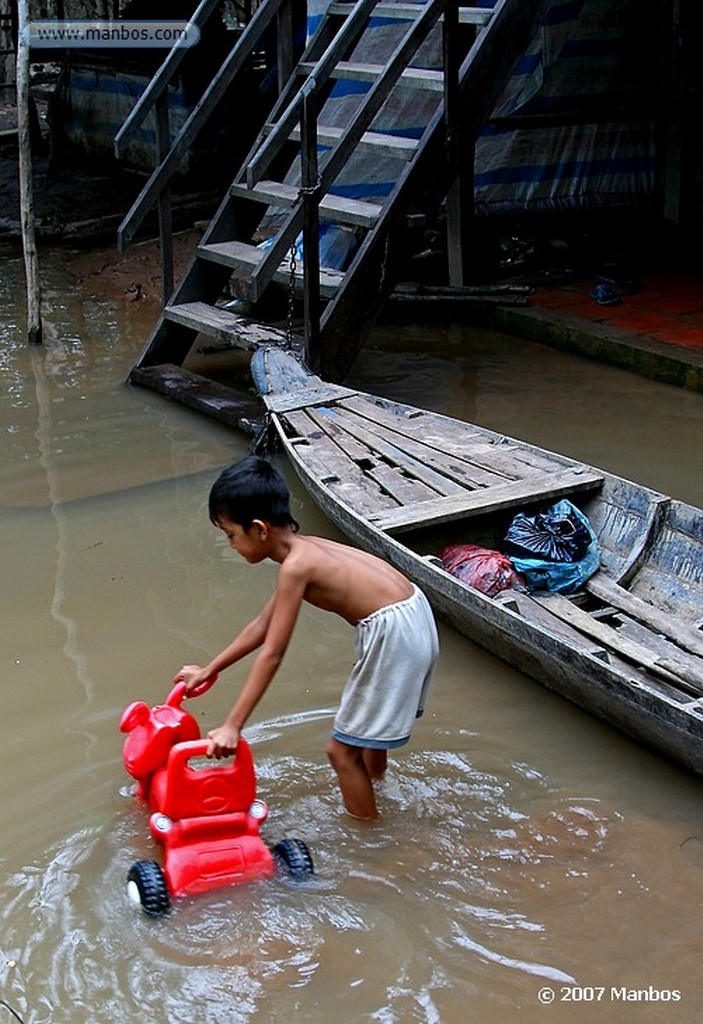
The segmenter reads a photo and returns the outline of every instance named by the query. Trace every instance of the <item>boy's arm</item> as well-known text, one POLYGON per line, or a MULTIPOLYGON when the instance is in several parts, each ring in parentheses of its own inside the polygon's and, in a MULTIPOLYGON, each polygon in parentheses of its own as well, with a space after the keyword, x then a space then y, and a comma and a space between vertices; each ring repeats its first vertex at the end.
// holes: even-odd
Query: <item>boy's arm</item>
POLYGON ((197 665, 186 665, 173 677, 173 682, 186 681, 186 694, 205 681, 217 676, 219 673, 261 646, 265 639, 273 608, 275 597, 275 593, 256 618, 247 624, 227 647, 217 655, 204 667, 197 665))
POLYGON ((208 755, 218 757, 233 753, 236 749, 240 732, 252 712, 265 692, 281 662, 291 637, 304 596, 307 582, 303 576, 282 567, 279 574, 276 590, 271 601, 265 610, 269 612, 265 637, 240 694, 222 726, 208 733, 210 744, 208 755))

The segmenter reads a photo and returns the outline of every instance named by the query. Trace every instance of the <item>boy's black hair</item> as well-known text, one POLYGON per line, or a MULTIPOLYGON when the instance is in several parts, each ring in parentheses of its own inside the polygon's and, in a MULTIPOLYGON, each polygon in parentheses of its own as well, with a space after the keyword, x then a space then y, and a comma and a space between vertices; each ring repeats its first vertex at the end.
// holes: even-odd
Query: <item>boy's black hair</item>
POLYGON ((283 476, 266 460, 257 456, 250 456, 224 470, 215 482, 209 495, 209 516, 214 525, 218 525, 223 517, 249 531, 254 520, 259 519, 275 526, 291 526, 296 533, 300 526, 291 514, 289 490, 283 476))

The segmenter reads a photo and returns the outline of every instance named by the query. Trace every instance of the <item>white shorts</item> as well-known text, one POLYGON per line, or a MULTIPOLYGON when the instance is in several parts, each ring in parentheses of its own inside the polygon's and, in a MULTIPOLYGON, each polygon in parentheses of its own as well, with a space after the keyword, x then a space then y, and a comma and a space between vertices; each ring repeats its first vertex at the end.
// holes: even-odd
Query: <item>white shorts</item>
POLYGON ((333 726, 332 736, 343 743, 369 748, 392 749, 408 742, 415 719, 422 715, 439 648, 437 632, 432 610, 423 592, 416 587, 413 595, 406 600, 381 608, 359 622, 356 628, 357 660, 345 687, 333 726))

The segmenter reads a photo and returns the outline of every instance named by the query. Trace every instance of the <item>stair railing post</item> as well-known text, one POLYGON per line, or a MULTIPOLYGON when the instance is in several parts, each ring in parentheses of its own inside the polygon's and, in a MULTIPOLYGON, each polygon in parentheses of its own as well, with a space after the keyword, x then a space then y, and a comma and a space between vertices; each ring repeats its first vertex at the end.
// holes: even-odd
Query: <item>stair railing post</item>
MULTIPOLYGON (((174 288, 174 272, 171 201, 170 196, 170 189, 167 185, 158 192, 158 216, 161 258, 162 280, 162 304, 166 306, 174 288)), ((168 91, 164 90, 157 99, 155 106, 157 127, 156 136, 157 166, 162 163, 170 147, 170 138, 168 102, 168 91)))
POLYGON ((314 79, 310 77, 304 85, 300 124, 301 132, 301 191, 303 207, 303 278, 305 354, 308 365, 315 371, 319 370, 321 362, 320 341, 320 264, 319 241, 319 197, 320 180, 318 164, 317 135, 317 99, 314 79))
POLYGON ((458 14, 458 0, 446 0, 443 19, 444 110, 446 139, 446 154, 452 182, 446 200, 448 268, 449 283, 453 287, 460 287, 465 284, 468 224, 473 210, 473 157, 462 152, 461 117, 459 107, 459 76, 461 55, 458 38, 459 25, 458 14))

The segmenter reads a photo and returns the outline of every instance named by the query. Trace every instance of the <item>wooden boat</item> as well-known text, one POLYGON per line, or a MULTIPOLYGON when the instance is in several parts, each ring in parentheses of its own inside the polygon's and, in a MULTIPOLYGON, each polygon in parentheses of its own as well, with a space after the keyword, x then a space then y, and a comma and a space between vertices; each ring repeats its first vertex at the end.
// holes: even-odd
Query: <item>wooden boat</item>
POLYGON ((309 372, 291 351, 269 346, 255 353, 251 368, 272 422, 296 473, 321 509, 353 542, 389 560, 424 589, 438 615, 471 639, 554 691, 698 775, 703 773, 703 513, 697 508, 576 461, 468 423, 326 382, 309 372), (504 590, 491 598, 444 571, 435 555, 447 543, 474 543, 497 550, 516 511, 533 511, 565 496, 586 514, 603 550, 599 569, 576 594, 504 590))

